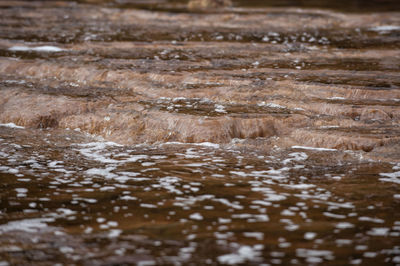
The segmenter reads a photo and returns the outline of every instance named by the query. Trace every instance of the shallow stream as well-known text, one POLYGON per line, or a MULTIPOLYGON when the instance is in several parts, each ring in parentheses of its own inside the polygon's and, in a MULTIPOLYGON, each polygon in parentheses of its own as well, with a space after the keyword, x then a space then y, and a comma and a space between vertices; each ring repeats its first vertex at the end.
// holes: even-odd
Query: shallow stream
POLYGON ((331 3, 308 1, 297 4, 291 2, 233 1, 235 6, 212 10, 190 10, 184 1, 0 1, 0 265, 319 265, 400 265, 400 15, 397 1, 387 1, 383 4, 370 1, 364 5, 357 1, 331 3))

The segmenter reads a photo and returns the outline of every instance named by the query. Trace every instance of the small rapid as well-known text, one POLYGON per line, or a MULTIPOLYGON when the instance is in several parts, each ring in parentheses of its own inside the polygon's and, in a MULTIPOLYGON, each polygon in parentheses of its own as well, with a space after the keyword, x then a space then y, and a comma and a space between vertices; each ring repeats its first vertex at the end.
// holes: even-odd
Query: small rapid
POLYGON ((0 265, 371 265, 400 265, 400 149, 399 8, 390 0, 381 5, 371 1, 301 2, 237 1, 211 9, 202 8, 202 0, 190 5, 182 1, 119 1, 84 0, 80 1, 0 1, 0 265))

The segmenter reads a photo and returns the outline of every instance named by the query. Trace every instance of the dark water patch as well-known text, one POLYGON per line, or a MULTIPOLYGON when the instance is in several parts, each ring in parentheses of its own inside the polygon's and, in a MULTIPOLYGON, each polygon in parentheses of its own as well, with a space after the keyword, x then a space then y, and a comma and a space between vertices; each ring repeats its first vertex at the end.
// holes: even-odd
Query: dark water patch
MULTIPOLYGON (((62 14, 57 8, 43 10, 46 16, 38 17, 30 13, 27 19, 31 19, 33 23, 27 23, 22 11, 14 10, 15 16, 9 15, 13 23, 4 25, 0 35, 4 39, 37 42, 81 43, 88 41, 108 42, 115 41, 141 41, 145 42, 162 41, 204 41, 255 42, 263 42, 278 44, 306 43, 321 46, 330 46, 342 48, 372 48, 377 47, 398 48, 398 30, 391 30, 382 35, 382 33, 367 29, 338 28, 332 27, 338 23, 336 18, 331 18, 332 22, 327 25, 322 25, 317 29, 308 25, 306 31, 302 32, 289 30, 280 22, 265 30, 258 27, 255 20, 247 25, 232 21, 232 26, 227 27, 222 25, 231 22, 229 17, 226 22, 219 22, 212 30, 206 26, 201 26, 201 21, 206 20, 208 15, 199 15, 193 19, 200 22, 188 27, 180 25, 179 20, 188 20, 172 14, 168 18, 153 19, 147 18, 148 22, 133 23, 125 18, 120 21, 106 21, 113 15, 119 15, 115 9, 109 15, 98 9, 87 11, 94 19, 78 15, 84 12, 75 7, 62 14), (15 28, 19 20, 24 28, 15 28), (54 17, 53 10, 58 15, 54 17), (76 8, 77 14, 73 14, 76 8)), ((274 16, 288 16, 293 19, 312 20, 321 19, 312 14, 283 12, 274 16)), ((271 20, 270 14, 266 14, 266 18, 271 20)), ((88 5, 81 7, 88 9, 88 5)), ((228 13, 228 17, 233 15, 228 13)))
POLYGON ((171 99, 166 98, 156 101, 139 101, 139 103, 149 107, 158 109, 162 111, 172 112, 182 114, 186 114, 202 116, 208 116, 212 117, 217 116, 224 116, 228 114, 230 116, 240 116, 257 117, 257 114, 262 115, 266 114, 271 115, 288 115, 294 113, 301 113, 300 111, 292 110, 282 106, 271 104, 267 104, 264 102, 257 105, 231 104, 217 103, 207 99, 195 99, 177 98, 171 99))
POLYGON ((14 51, 7 49, 0 49, 0 56, 5 57, 9 57, 25 59, 29 60, 30 59, 43 59, 48 60, 52 58, 57 58, 64 57, 72 53, 67 51, 53 52, 47 52, 33 51, 35 50, 29 51, 14 51))
POLYGON ((395 128, 382 125, 383 126, 375 127, 371 127, 363 128, 355 126, 353 127, 341 128, 343 127, 327 128, 319 129, 317 130, 324 131, 328 131, 326 132, 334 131, 347 133, 351 134, 355 132, 356 132, 363 135, 371 135, 369 136, 379 135, 383 136, 392 137, 398 136, 400 128, 395 128))
POLYGON ((348 77, 340 77, 340 79, 327 76, 323 77, 311 76, 307 75, 307 77, 297 77, 296 79, 300 81, 308 82, 318 84, 318 83, 323 84, 333 84, 348 85, 358 87, 362 87, 368 90, 396 90, 400 87, 400 83, 397 81, 386 81, 384 80, 380 81, 378 80, 372 81, 360 78, 361 79, 356 79, 348 77))
POLYGON ((363 106, 361 107, 370 106, 389 106, 396 107, 400 106, 400 100, 393 100, 389 99, 389 100, 385 99, 377 100, 362 100, 356 99, 358 100, 348 99, 338 99, 332 98, 330 99, 314 99, 311 101, 316 102, 324 102, 334 104, 339 104, 355 106, 363 106))
POLYGON ((3 29, 0 34, 0 38, 8 40, 20 40, 28 42, 53 42, 64 44, 79 42, 81 34, 79 31, 75 33, 67 32, 63 32, 63 30, 58 31, 55 33, 51 31, 41 30, 35 30, 28 32, 24 31, 20 31, 12 29, 3 29))
POLYGON ((373 11, 386 12, 400 11, 400 6, 398 2, 394 0, 387 0, 383 1, 377 0, 370 0, 366 1, 356 0, 346 1, 342 0, 333 2, 328 0, 321 1, 311 0, 304 1, 300 2, 292 0, 286 0, 282 1, 270 0, 265 1, 257 0, 244 1, 242 0, 237 0, 233 2, 238 6, 257 7, 267 7, 271 6, 282 7, 290 7, 313 8, 322 8, 333 9, 348 12, 369 12, 373 11))
MULTIPOLYGON (((125 89, 113 88, 108 86, 107 82, 97 84, 100 86, 79 86, 73 82, 62 82, 54 86, 49 85, 45 84, 46 80, 36 81, 29 78, 25 80, 17 80, 16 77, 9 75, 2 77, 4 81, 0 82, 2 89, 15 89, 34 94, 41 94, 54 96, 61 95, 73 98, 86 98, 94 100, 99 99, 106 97, 111 97, 111 99, 120 94, 130 95, 125 89)), ((132 96, 135 94, 130 94, 132 96)), ((52 83, 51 81, 48 82, 52 83)))
POLYGON ((257 29, 248 30, 244 31, 240 28, 232 30, 233 29, 218 28, 213 30, 213 32, 201 27, 188 29, 177 28, 171 30, 171 26, 165 27, 159 25, 150 32, 139 27, 130 25, 117 28, 106 33, 93 31, 91 40, 108 42, 115 41, 143 41, 147 42, 156 41, 175 41, 184 42, 188 41, 197 42, 220 42, 218 41, 244 43, 253 42, 277 44, 285 44, 293 47, 288 50, 292 52, 296 45, 307 44, 334 47, 345 49, 381 48, 392 49, 398 48, 399 36, 395 34, 391 36, 368 36, 364 35, 360 36, 354 36, 354 34, 345 34, 343 29, 325 31, 327 30, 322 30, 299 33, 284 32, 280 29, 273 31, 261 31, 257 29))
MULTIPOLYGON (((260 0, 252 0, 248 1, 240 0, 234 0, 233 3, 235 7, 255 7, 259 8, 272 7, 293 7, 319 9, 332 9, 347 12, 369 12, 373 11, 378 12, 391 12, 400 10, 400 6, 396 0, 371 0, 365 1, 357 0, 345 1, 343 0, 334 2, 326 0, 322 1, 310 0, 300 2, 292 0, 286 0, 282 1, 270 0, 266 1, 260 0)), ((77 2, 101 4, 108 6, 115 6, 121 8, 141 8, 149 10, 163 10, 171 12, 182 12, 186 10, 187 1, 183 0, 155 1, 137 1, 125 0, 99 1, 83 0, 77 2)))
POLYGON ((382 60, 376 59, 347 58, 346 58, 338 60, 337 59, 329 60, 329 59, 318 61, 309 61, 305 60, 305 62, 300 62, 293 65, 301 67, 301 69, 322 69, 326 68, 327 69, 338 70, 361 71, 392 71, 397 72, 399 69, 394 61, 387 64, 383 64, 382 60))
POLYGON ((318 69, 341 70, 364 71, 383 71, 388 70, 394 72, 398 71, 397 61, 390 58, 376 59, 347 58, 341 59, 319 58, 318 60, 302 59, 288 59, 284 60, 275 58, 268 58, 264 56, 250 60, 246 54, 236 56, 233 54, 235 47, 227 47, 226 51, 217 53, 211 52, 207 55, 205 53, 205 48, 201 47, 197 49, 171 48, 167 47, 165 48, 143 48, 137 47, 130 49, 90 49, 78 51, 71 50, 67 50, 56 52, 42 52, 33 50, 27 51, 13 51, 9 49, 4 49, 0 50, 0 56, 18 58, 28 60, 41 59, 69 65, 75 65, 79 62, 89 66, 95 64, 100 68, 110 70, 110 69, 121 70, 133 70, 145 73, 149 71, 153 72, 184 71, 196 72, 216 69, 223 70, 234 70, 258 68, 309 70, 318 69))

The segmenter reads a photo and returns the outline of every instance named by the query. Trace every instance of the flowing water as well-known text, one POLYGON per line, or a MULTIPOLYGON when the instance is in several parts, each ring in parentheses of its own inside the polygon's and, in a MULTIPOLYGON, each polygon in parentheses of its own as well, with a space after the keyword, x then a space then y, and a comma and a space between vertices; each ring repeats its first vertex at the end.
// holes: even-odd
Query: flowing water
POLYGON ((0 1, 0 265, 349 265, 400 265, 400 7, 397 1, 240 1, 233 1, 233 6, 217 9, 189 9, 185 1, 88 0, 84 1, 0 1))

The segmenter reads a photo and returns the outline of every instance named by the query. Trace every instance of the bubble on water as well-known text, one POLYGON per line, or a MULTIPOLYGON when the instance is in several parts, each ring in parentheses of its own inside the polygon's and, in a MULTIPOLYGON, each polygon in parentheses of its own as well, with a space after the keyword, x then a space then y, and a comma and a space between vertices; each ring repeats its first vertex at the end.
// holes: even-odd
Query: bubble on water
POLYGON ((59 248, 59 251, 62 253, 73 253, 74 251, 75 250, 71 247, 65 246, 63 246, 59 248))
POLYGON ((336 245, 340 247, 343 246, 350 245, 354 242, 352 240, 348 239, 338 239, 336 240, 335 241, 336 245))
POLYGON ((345 219, 346 217, 345 215, 341 215, 328 212, 323 212, 323 215, 330 218, 339 219, 345 219))
POLYGON ((369 258, 375 258, 378 254, 375 252, 364 252, 363 255, 364 257, 369 258))
POLYGON ((15 221, 11 221, 5 224, 1 225, 0 226, 0 232, 6 233, 4 232, 19 231, 23 231, 31 233, 37 232, 42 229, 46 229, 50 227, 46 224, 55 220, 52 218, 36 218, 32 219, 26 219, 15 221))
POLYGON ((193 220, 203 220, 203 216, 199 213, 194 213, 190 215, 189 218, 193 220))
POLYGON ((129 201, 130 200, 138 200, 138 198, 133 196, 125 195, 126 196, 121 196, 120 199, 123 200, 129 201))
POLYGON ((109 231, 107 236, 109 237, 107 238, 114 238, 119 237, 122 232, 122 230, 117 229, 113 229, 109 231))
POLYGON ((315 238, 317 234, 314 232, 306 232, 304 235, 304 239, 309 240, 311 240, 315 238))
POLYGON ((98 217, 97 219, 96 217, 96 221, 99 223, 103 223, 107 220, 106 219, 102 217, 98 217))
POLYGON ((281 213, 282 216, 295 216, 296 214, 296 213, 289 210, 283 210, 281 213))
POLYGON ((382 219, 369 217, 363 216, 357 218, 359 219, 357 220, 362 221, 368 222, 379 223, 384 223, 384 220, 382 219))
POLYGON ((383 227, 379 228, 371 228, 371 230, 367 232, 368 235, 375 236, 387 236, 389 232, 390 229, 388 228, 383 227))
POLYGON ((259 251, 250 246, 241 246, 237 251, 236 253, 233 253, 220 256, 217 258, 219 263, 224 264, 233 265, 245 263, 247 261, 257 260, 255 259, 262 254, 259 251))

